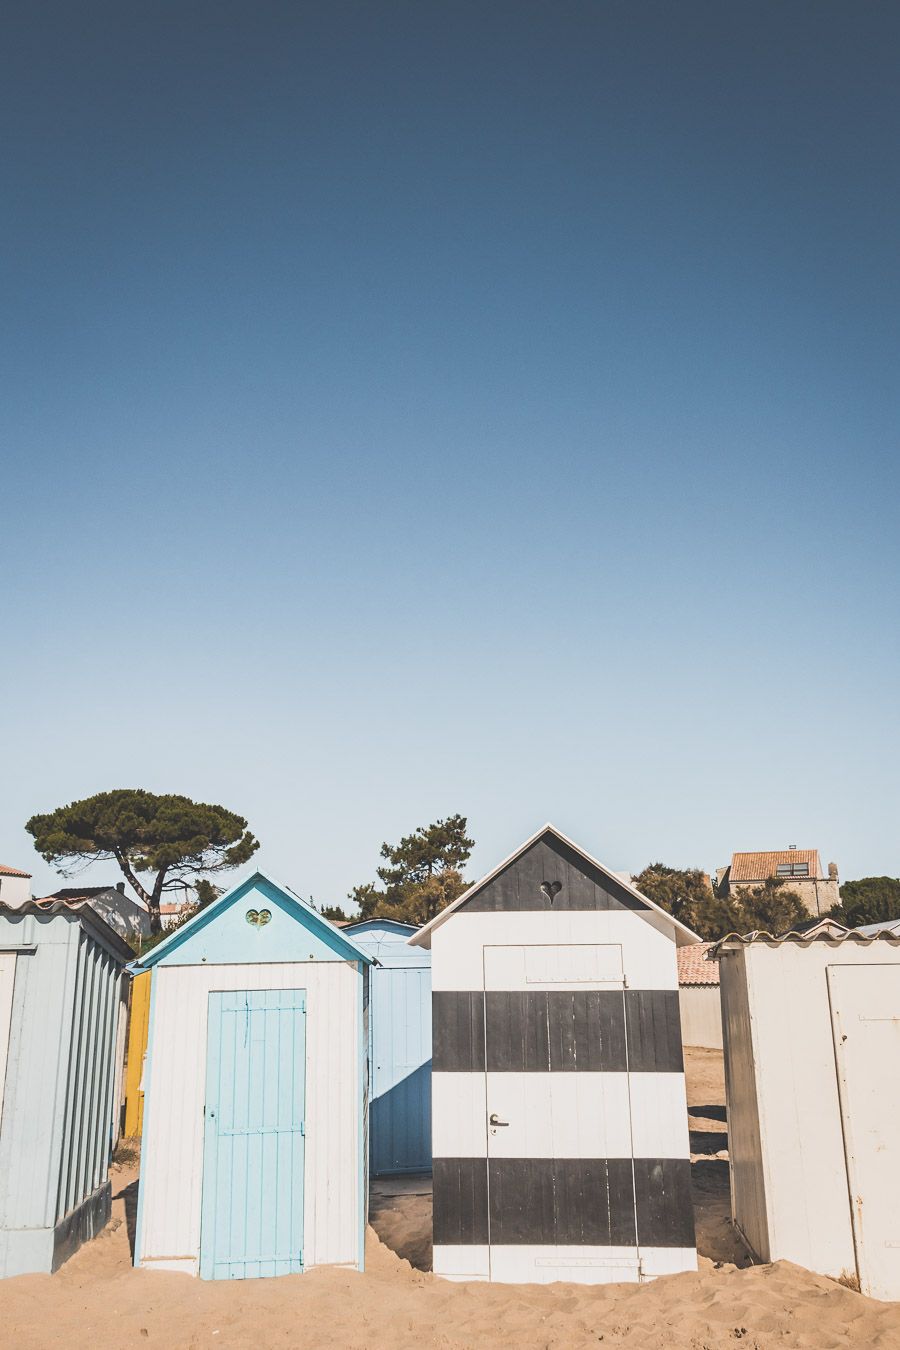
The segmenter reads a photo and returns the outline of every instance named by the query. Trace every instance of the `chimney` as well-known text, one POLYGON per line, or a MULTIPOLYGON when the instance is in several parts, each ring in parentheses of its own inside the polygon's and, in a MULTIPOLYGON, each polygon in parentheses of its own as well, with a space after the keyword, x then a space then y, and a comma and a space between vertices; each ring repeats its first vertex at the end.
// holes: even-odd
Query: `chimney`
POLYGON ((828 870, 829 880, 838 881, 838 868, 836 863, 830 862, 828 865, 828 870))
POLYGON ((117 892, 124 895, 125 891, 125 885, 124 881, 120 881, 116 883, 115 888, 117 892))

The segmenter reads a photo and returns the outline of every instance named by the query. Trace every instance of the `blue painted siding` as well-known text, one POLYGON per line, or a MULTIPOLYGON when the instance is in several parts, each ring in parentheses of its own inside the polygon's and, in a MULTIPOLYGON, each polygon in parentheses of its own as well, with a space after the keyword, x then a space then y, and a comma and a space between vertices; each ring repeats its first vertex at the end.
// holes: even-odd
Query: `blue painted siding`
POLYGON ((431 989, 430 952, 407 946, 406 938, 415 931, 414 927, 381 920, 370 920, 354 925, 345 931, 380 964, 370 972, 371 985, 369 1031, 370 1063, 369 1111, 370 1167, 373 1176, 429 1171, 431 1167, 431 989))
POLYGON ((209 1279, 247 1279, 295 1273, 303 1270, 305 1071, 305 993, 304 989, 210 992, 209 999, 200 1260, 200 1276, 209 1279))
POLYGON ((341 961, 368 959, 355 943, 309 905, 260 872, 256 872, 196 915, 166 938, 141 960, 140 969, 148 969, 154 966, 248 964, 276 961, 297 963, 318 960, 341 961))

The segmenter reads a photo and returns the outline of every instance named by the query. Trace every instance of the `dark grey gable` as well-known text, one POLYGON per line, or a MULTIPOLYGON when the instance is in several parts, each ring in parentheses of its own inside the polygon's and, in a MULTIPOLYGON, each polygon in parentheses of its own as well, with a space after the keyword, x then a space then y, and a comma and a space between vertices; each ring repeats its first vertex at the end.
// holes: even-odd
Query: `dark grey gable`
POLYGON ((609 910, 618 909, 645 910, 650 907, 633 895, 619 882, 608 876, 549 829, 525 851, 459 906, 457 912, 609 910))

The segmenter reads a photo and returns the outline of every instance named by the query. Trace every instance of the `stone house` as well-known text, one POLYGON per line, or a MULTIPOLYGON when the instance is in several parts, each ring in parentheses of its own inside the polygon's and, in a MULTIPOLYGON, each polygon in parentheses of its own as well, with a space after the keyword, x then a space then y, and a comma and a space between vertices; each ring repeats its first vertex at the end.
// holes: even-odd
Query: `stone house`
POLYGON ((738 852, 733 854, 730 864, 717 870, 717 884, 719 893, 727 896, 731 891, 761 885, 770 878, 776 878, 784 882, 786 887, 799 894, 810 915, 816 917, 823 915, 840 902, 838 870, 836 863, 829 863, 825 873, 817 849, 800 849, 793 845, 786 850, 759 852, 738 852))

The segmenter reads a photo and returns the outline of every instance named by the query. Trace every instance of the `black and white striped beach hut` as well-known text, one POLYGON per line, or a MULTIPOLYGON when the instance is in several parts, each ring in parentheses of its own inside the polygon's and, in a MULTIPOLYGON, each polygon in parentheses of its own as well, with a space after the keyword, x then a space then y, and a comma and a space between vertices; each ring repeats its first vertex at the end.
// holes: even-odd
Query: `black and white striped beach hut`
POLYGON ((447 1278, 523 1282, 636 1280, 697 1268, 675 947, 698 940, 696 935, 548 824, 409 940, 431 948, 433 988, 433 1089, 434 1272, 447 1278))

